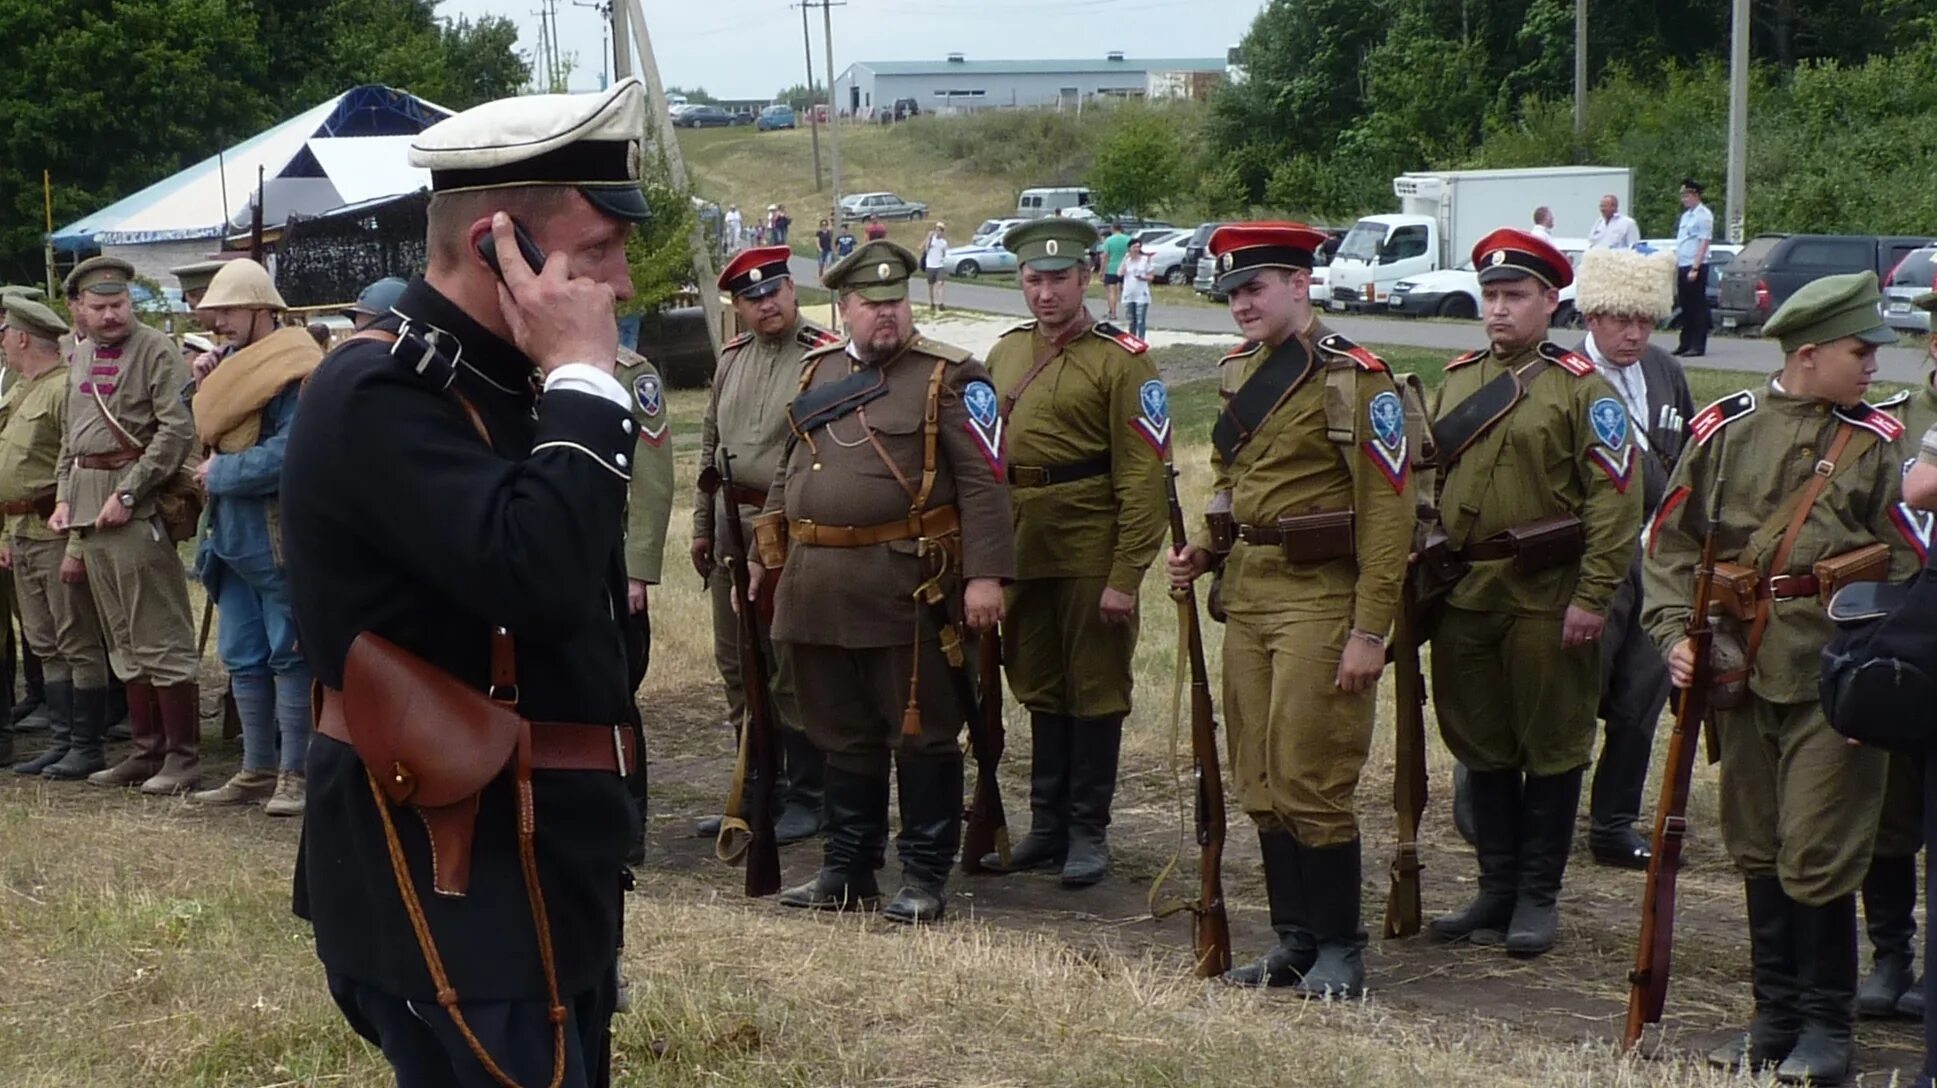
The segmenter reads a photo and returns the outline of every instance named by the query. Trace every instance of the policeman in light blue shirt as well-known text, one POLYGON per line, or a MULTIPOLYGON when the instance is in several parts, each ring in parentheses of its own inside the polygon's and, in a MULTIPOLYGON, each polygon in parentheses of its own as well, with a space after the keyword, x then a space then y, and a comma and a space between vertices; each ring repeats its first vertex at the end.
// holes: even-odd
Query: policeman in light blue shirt
POLYGON ((1714 214, 1703 202, 1703 186, 1694 178, 1685 178, 1681 184, 1680 197, 1684 210, 1678 224, 1676 240, 1676 296, 1682 319, 1679 342, 1673 354, 1682 357, 1700 357, 1705 355, 1711 320, 1707 298, 1707 257, 1713 235, 1714 214))

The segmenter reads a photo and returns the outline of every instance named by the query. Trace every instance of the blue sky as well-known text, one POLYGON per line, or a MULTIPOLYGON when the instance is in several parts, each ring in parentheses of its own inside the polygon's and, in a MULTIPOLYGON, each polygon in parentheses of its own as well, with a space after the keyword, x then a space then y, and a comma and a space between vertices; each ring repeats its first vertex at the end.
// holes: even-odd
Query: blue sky
MULTIPOLYGON (((1096 57, 1114 49, 1146 57, 1220 56, 1239 41, 1264 0, 852 0, 833 9, 836 73, 854 61, 940 59, 952 51, 977 59, 1096 57)), ((785 0, 642 0, 665 82, 690 87, 698 84, 720 97, 758 98, 805 80, 800 11, 785 0)), ((594 89, 603 73, 603 20, 594 9, 558 0, 558 33, 564 52, 578 54, 572 89, 594 89)), ((520 27, 522 48, 535 52, 539 37, 538 0, 442 0, 438 12, 445 16, 502 15, 520 27)), ((817 83, 825 82, 820 9, 810 11, 817 83)))

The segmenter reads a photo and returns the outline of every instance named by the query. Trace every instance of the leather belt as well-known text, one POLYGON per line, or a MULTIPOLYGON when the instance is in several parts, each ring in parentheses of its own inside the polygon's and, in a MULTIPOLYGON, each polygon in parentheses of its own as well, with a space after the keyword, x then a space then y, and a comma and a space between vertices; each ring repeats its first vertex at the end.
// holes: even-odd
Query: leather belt
POLYGON ((1066 464, 1042 466, 1010 465, 1007 469, 1008 482, 1015 487, 1027 488, 1047 486, 1085 479, 1108 474, 1111 470, 1112 462, 1108 455, 1066 464))
POLYGON ((768 500, 768 492, 739 484, 734 484, 724 488, 727 498, 731 501, 741 506, 764 507, 768 500))
MULTIPOLYGON (((535 722, 531 723, 532 767, 537 770, 590 771, 629 775, 637 766, 637 740, 631 725, 535 722)), ((315 730, 322 735, 345 744, 352 744, 340 693, 324 686, 322 707, 315 730)))
POLYGON ((867 526, 834 526, 818 524, 810 519, 796 519, 789 522, 788 530, 791 543, 838 548, 854 548, 901 540, 945 536, 959 530, 959 516, 953 504, 935 508, 903 520, 867 526))
POLYGON ((76 456, 75 463, 83 468, 101 470, 118 470, 135 463, 142 455, 142 450, 125 450, 104 454, 81 454, 76 456))
POLYGON ((0 503, 0 515, 11 517, 29 514, 36 514, 42 517, 50 517, 56 505, 56 493, 54 488, 48 487, 36 495, 17 501, 0 503))
POLYGON ((1815 574, 1778 575, 1768 578, 1760 588, 1760 593, 1776 601, 1780 601, 1817 596, 1819 589, 1819 580, 1815 574))
POLYGON ((1516 553, 1516 548, 1512 539, 1504 536, 1496 536, 1483 540, 1470 543, 1464 548, 1458 550, 1453 554, 1459 559, 1471 562, 1491 561, 1512 558, 1516 553))
POLYGON ((1249 544, 1275 546, 1282 545, 1286 537, 1285 531, 1274 526, 1264 526, 1240 523, 1236 530, 1238 539, 1249 544))

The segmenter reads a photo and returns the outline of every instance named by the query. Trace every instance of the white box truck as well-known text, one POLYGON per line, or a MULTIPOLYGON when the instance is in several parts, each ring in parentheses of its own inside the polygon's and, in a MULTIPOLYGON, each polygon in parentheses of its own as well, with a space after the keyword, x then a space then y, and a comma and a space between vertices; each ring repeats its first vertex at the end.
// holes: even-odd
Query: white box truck
POLYGON ((1400 212, 1362 217, 1347 234, 1328 270, 1328 309, 1383 312, 1393 285, 1403 279, 1442 269, 1456 268, 1469 260, 1472 247, 1487 234, 1500 227, 1531 228, 1534 208, 1545 205, 1553 212, 1555 237, 1586 237, 1598 217, 1600 197, 1613 193, 1627 212, 1632 208, 1632 171, 1624 167, 1566 166, 1512 169, 1410 172, 1393 179, 1393 189, 1400 202, 1400 212))

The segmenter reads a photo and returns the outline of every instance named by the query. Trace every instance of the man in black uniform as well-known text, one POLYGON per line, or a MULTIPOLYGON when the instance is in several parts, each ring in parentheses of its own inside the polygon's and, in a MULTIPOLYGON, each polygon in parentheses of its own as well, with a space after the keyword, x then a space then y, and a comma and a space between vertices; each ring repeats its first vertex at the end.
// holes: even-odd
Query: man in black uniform
MULTIPOLYGON (((601 94, 497 100, 448 119, 416 137, 410 160, 431 172, 427 275, 410 283, 387 317, 341 348, 313 374, 290 437, 281 496, 285 550, 302 646, 324 690, 295 895, 296 912, 312 921, 332 995, 355 1030, 381 1047, 404 1088, 550 1083, 561 1050, 564 1088, 608 1084, 623 862, 635 816, 622 778, 639 750, 626 716, 643 649, 627 616, 622 541, 635 432, 630 395, 613 377, 618 347, 613 303, 632 294, 624 244, 633 224, 649 217, 637 180, 645 96, 633 78, 601 94), (501 773, 477 794, 473 841, 454 860, 449 838, 432 854, 421 811, 405 814, 372 789, 412 770, 400 764, 366 766, 358 754, 407 735, 384 716, 350 695, 383 688, 346 665, 383 647, 364 635, 386 638, 427 668, 406 690, 422 694, 436 674, 514 706, 528 724, 530 793, 501 773), (549 257, 533 268, 516 228, 549 257), (468 880, 450 872, 468 852, 468 880)), ((444 770, 440 757, 416 765, 444 770)))

